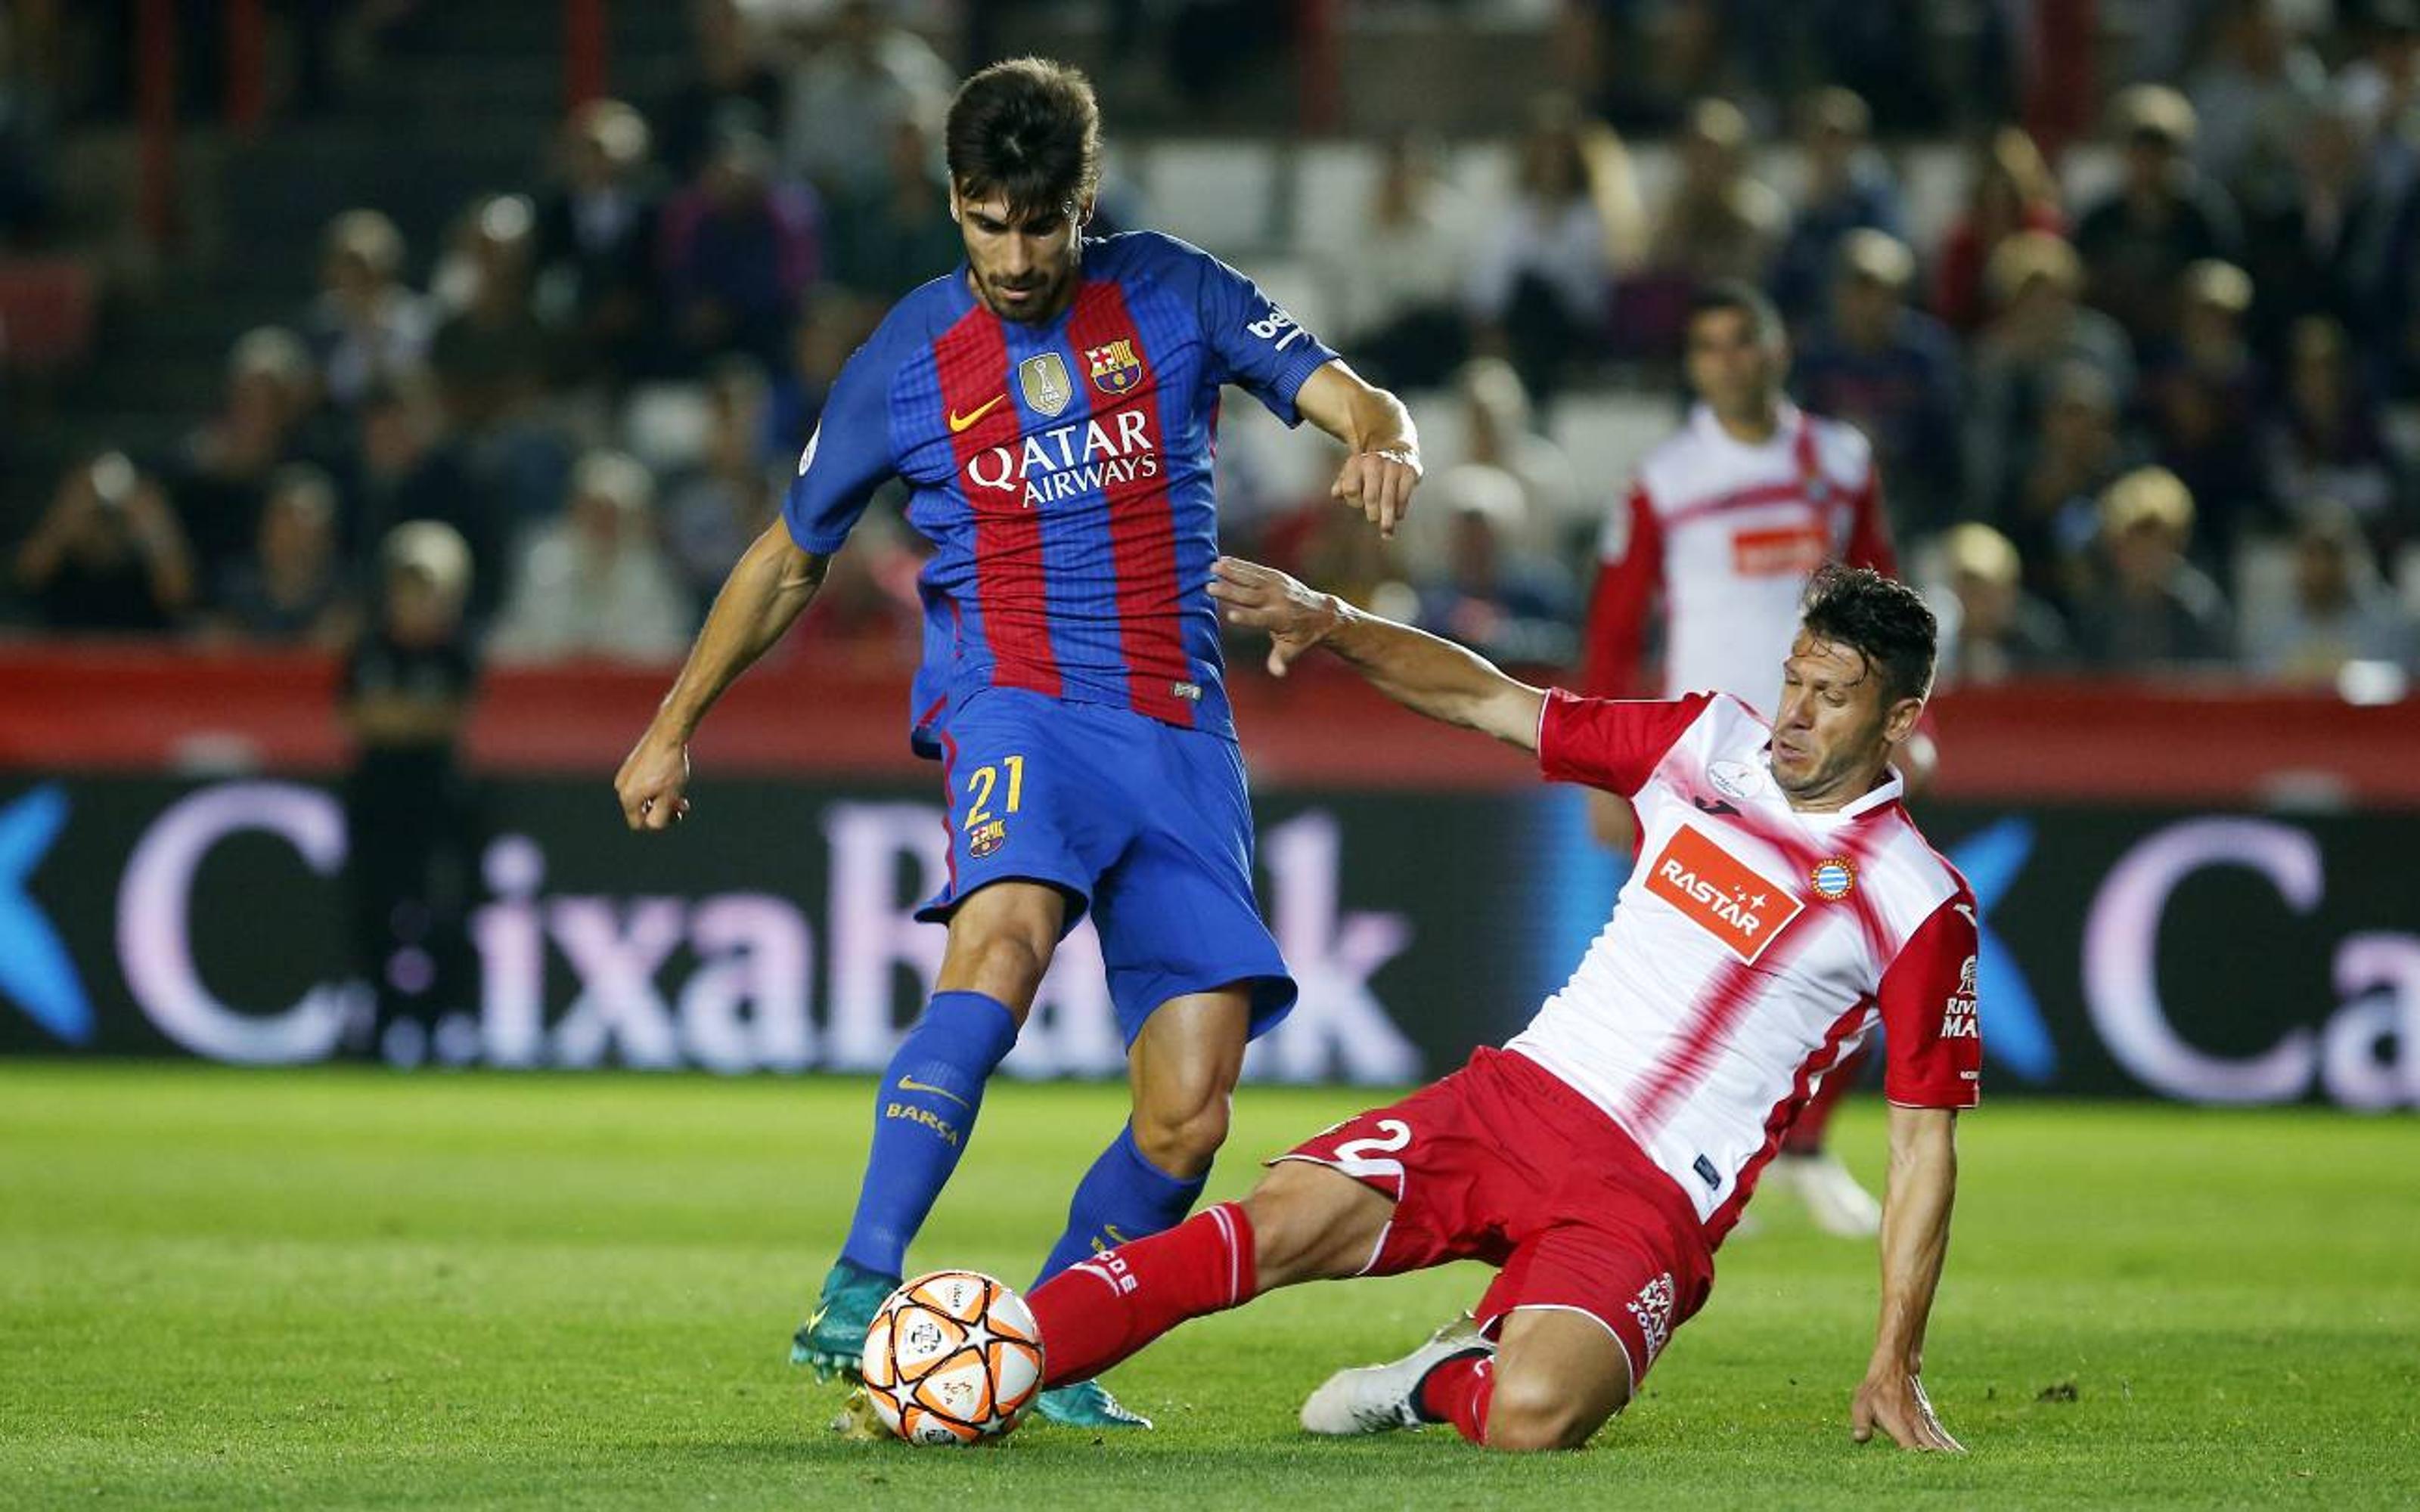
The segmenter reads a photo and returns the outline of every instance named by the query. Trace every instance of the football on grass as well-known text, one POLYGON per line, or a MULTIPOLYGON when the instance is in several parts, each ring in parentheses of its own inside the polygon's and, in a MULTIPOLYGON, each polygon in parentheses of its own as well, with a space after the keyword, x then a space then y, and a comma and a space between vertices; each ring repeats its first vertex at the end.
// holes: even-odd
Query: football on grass
POLYGON ((1035 1320, 1022 1299, 1010 1288, 989 1275, 965 1271, 939 1271, 908 1280, 883 1302, 868 1333, 861 1362, 863 1383, 880 1418, 900 1438, 918 1444, 971 1444, 1009 1433, 1030 1409, 1042 1382, 1043 1358, 1035 1320))

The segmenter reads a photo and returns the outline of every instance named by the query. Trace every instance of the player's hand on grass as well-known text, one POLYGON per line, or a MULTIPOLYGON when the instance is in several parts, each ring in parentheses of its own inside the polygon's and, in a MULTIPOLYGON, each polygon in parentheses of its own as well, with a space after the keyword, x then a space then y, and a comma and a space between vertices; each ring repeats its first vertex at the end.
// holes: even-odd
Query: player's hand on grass
POLYGON ((1899 1368, 1869 1374, 1855 1393, 1852 1414, 1853 1438, 1860 1444, 1869 1441, 1878 1429, 1900 1447, 1920 1451, 1964 1453, 1963 1446, 1947 1432, 1925 1394, 1918 1374, 1899 1368))
POLYGON ((626 759, 615 778, 615 792, 628 825, 634 830, 650 831, 667 829, 686 817, 690 806, 683 794, 690 773, 686 742, 662 736, 651 730, 626 759))
POLYGON ((1222 557, 1217 560, 1208 592, 1220 604, 1222 617, 1230 624, 1267 631, 1273 639, 1266 668, 1273 676, 1283 677, 1294 661, 1313 648, 1332 631, 1341 617, 1336 601, 1280 571, 1237 558, 1222 557))
POLYGON ((1346 458, 1331 489, 1332 496, 1350 507, 1358 508, 1369 521, 1377 527, 1383 538, 1391 538, 1409 507, 1411 495, 1423 475, 1417 454, 1404 448, 1388 448, 1353 454, 1346 458))

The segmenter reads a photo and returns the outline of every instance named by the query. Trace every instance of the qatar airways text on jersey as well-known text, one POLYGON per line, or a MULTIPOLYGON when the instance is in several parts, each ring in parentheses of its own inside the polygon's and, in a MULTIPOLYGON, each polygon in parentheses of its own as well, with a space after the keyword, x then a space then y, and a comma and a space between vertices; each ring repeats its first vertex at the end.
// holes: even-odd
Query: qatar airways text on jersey
POLYGON ((838 549, 880 483, 896 476, 912 486, 908 520, 938 548, 919 579, 926 628, 910 738, 930 754, 951 709, 984 687, 1007 687, 1128 709, 1169 723, 1233 736, 1215 610, 1206 591, 1217 551, 1212 462, 1219 392, 1233 382, 1292 425, 1300 386, 1335 357, 1237 271, 1197 249, 1159 234, 1137 233, 1084 243, 1077 289, 1063 315, 1038 326, 999 318, 973 295, 963 268, 907 296, 840 373, 783 505, 795 544, 816 554, 838 549))

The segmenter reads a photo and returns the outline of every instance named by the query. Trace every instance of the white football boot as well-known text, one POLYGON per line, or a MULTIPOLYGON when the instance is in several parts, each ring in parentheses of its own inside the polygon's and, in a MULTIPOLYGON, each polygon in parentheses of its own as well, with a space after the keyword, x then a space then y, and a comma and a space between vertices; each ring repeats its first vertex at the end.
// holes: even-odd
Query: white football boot
POLYGON ((1474 1319, 1467 1312, 1438 1329, 1428 1340, 1403 1358, 1388 1364, 1344 1369, 1334 1374, 1311 1394, 1301 1408, 1300 1423, 1308 1432, 1328 1436, 1349 1436, 1420 1427, 1426 1424, 1414 1404, 1419 1386, 1432 1369, 1456 1356, 1494 1352, 1495 1344, 1480 1335, 1474 1319))
POLYGON ((860 1385, 852 1391, 828 1426, 831 1432, 847 1442, 875 1442, 887 1440, 894 1436, 882 1421, 866 1390, 860 1385))
POLYGON ((1818 1228, 1841 1238, 1871 1238, 1880 1232, 1882 1208, 1835 1155, 1825 1151, 1809 1154, 1782 1154, 1774 1159, 1764 1177, 1767 1184, 1781 1186, 1797 1195, 1818 1228))

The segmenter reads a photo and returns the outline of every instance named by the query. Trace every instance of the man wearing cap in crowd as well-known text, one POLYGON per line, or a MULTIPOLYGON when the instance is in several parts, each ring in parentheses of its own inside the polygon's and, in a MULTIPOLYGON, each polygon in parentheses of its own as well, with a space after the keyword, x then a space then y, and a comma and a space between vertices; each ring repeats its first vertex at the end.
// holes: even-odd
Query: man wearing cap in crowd
POLYGON ((2074 242, 2088 272, 2092 302, 2114 316, 2138 344, 2164 338, 2175 329, 2178 283, 2185 268, 2200 258, 2237 258, 2241 240, 2238 214, 2223 190, 2199 177, 2190 157, 2197 125, 2195 111, 2183 95, 2165 85, 2146 84, 2122 90, 2112 106, 2113 133, 2123 158, 2121 185, 2081 217, 2074 242))
POLYGON ((1906 535, 1931 535, 1958 514, 1960 461, 1957 440, 1962 377, 1956 347, 1945 326, 1907 302, 1916 265, 1906 243, 1879 230, 1854 230, 1840 239, 1827 317, 1815 332, 1796 367, 1796 387, 1810 409, 1857 425, 1873 444, 1880 470, 1890 481, 1890 511, 1895 528, 1906 535))

